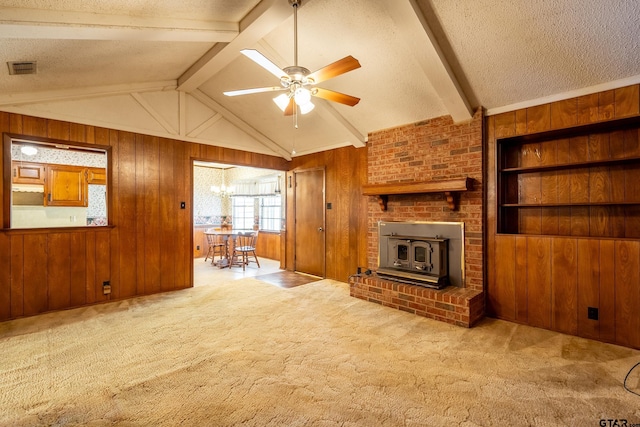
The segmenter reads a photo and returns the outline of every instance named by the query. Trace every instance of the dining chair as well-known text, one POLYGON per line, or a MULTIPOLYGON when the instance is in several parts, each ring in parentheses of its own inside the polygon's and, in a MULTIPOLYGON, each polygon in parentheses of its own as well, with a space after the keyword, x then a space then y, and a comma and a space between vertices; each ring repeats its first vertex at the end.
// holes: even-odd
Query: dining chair
POLYGON ((205 258, 205 263, 211 255, 212 264, 215 263, 215 256, 218 255, 222 260, 226 255, 226 243, 221 235, 211 234, 206 234, 208 249, 207 254, 205 258))
POLYGON ((244 271, 249 262, 255 262, 260 269, 260 265, 256 253, 256 246, 258 235, 258 231, 252 231, 239 233, 236 237, 233 253, 231 258, 232 262, 231 266, 235 265, 239 266, 242 265, 244 271), (249 259, 252 255, 253 260, 249 259))

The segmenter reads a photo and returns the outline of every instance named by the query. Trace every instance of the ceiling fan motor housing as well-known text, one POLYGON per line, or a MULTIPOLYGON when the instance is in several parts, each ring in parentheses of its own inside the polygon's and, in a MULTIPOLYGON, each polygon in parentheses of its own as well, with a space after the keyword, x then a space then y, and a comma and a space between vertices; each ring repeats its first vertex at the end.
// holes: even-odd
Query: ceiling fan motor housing
POLYGON ((296 83, 302 85, 314 84, 314 79, 305 77, 311 73, 307 68, 299 66, 290 66, 283 69, 287 75, 281 79, 283 84, 287 87, 292 84, 296 83))

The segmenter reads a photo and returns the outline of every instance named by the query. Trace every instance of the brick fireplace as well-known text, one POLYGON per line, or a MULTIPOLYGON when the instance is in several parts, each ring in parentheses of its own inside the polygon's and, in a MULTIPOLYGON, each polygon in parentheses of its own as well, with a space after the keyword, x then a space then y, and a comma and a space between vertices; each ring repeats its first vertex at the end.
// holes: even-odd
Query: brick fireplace
POLYGON ((463 222, 465 227, 464 246, 464 283, 460 286, 449 286, 442 289, 431 289, 421 286, 397 282, 374 275, 351 278, 350 283, 350 292, 352 296, 375 303, 453 324, 469 327, 484 316, 483 246, 483 164, 482 149, 483 119, 482 110, 478 109, 470 122, 454 124, 450 115, 409 125, 375 132, 369 135, 368 152, 368 184, 392 185, 396 189, 404 186, 413 188, 415 183, 426 183, 427 190, 410 194, 389 193, 381 203, 381 198, 369 197, 368 208, 368 268, 375 272, 378 265, 378 222, 383 221, 410 221, 463 222), (467 190, 449 192, 451 182, 458 182, 467 178, 471 184, 467 190), (442 191, 438 191, 438 183, 442 183, 442 191))

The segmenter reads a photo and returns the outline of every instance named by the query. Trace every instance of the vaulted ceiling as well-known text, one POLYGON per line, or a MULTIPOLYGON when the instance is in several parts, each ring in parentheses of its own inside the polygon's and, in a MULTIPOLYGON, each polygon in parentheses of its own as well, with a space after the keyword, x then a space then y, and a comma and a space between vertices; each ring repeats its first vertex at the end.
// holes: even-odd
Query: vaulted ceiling
POLYGON ((364 146, 369 132, 450 114, 456 123, 468 120, 480 105, 490 114, 640 82, 640 2, 624 0, 303 0, 298 10, 298 63, 312 71, 352 54, 362 67, 321 83, 321 87, 361 98, 360 103, 352 107, 313 97, 316 108, 308 115, 299 115, 297 130, 292 116, 285 116, 272 101, 273 92, 227 97, 223 91, 278 85, 278 79, 239 52, 245 48, 256 49, 281 68, 294 64, 293 7, 285 0, 0 0, 0 59, 4 62, 37 61, 37 74, 10 76, 8 65, 0 67, 0 110, 15 112, 287 157, 349 145, 364 146))

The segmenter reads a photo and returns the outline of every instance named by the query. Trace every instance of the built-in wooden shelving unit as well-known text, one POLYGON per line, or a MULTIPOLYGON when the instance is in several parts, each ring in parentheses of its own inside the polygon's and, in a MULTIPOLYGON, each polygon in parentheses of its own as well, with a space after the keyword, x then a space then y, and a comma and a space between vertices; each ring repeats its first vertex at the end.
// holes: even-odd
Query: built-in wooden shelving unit
POLYGON ((640 117, 635 116, 582 125, 530 134, 496 139, 498 154, 498 233, 515 234, 564 235, 591 237, 640 238, 640 191, 636 190, 640 175, 640 145, 639 141, 640 117))
POLYGON ((486 276, 486 313, 492 317, 634 348, 640 348, 640 241, 640 84, 633 85, 488 116, 485 132, 485 176, 486 218, 483 222, 487 245, 483 251, 486 276))

